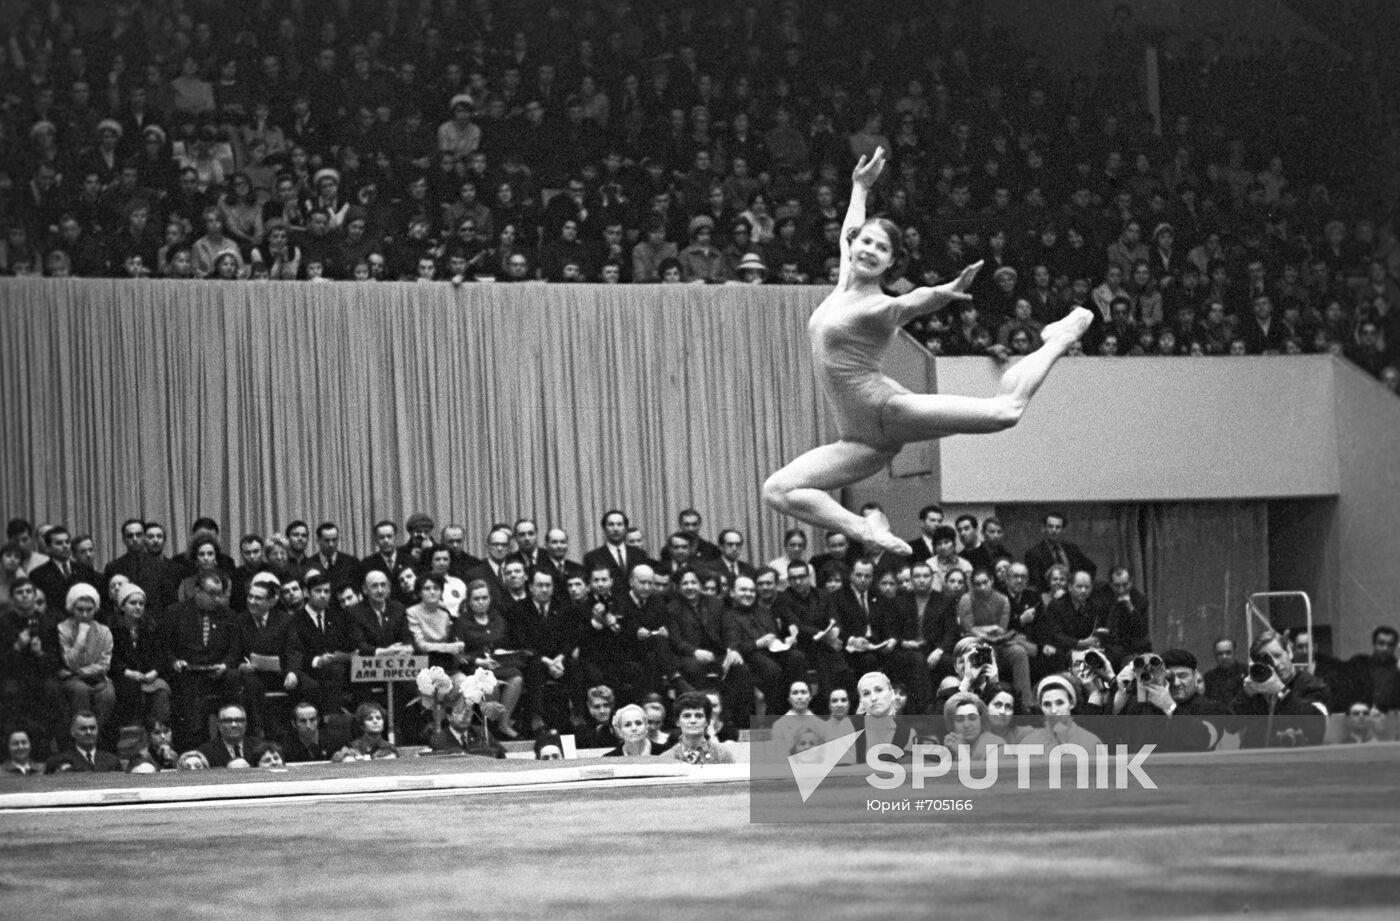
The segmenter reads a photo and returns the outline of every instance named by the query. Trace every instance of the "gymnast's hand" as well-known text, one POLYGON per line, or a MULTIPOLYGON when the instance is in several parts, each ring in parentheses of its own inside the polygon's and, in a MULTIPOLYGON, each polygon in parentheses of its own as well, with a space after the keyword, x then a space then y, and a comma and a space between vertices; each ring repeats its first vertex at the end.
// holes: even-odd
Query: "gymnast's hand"
POLYGON ((972 301, 972 295, 968 292, 974 280, 984 263, 980 260, 965 268, 956 280, 933 288, 931 298, 929 302, 934 311, 940 310, 947 305, 956 301, 972 301))
POLYGON ((862 154, 852 173, 852 179, 853 183, 869 190, 874 184, 882 172, 886 161, 883 147, 877 147, 876 151, 868 158, 862 154))

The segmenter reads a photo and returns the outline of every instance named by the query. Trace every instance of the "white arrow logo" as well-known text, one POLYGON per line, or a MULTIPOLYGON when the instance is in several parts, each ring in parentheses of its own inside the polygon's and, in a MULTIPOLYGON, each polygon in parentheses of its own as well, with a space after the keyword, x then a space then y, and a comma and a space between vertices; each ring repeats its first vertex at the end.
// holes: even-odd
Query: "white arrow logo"
POLYGON ((788 762, 802 800, 805 803, 854 744, 856 740, 865 730, 861 729, 788 757, 788 762))

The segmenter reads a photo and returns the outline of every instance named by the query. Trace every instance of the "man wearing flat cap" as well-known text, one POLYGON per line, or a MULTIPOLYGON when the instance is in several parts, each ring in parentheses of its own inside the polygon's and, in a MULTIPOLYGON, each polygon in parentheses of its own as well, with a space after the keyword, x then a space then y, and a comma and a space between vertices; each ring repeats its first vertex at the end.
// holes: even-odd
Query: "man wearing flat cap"
POLYGON ((1153 742, 1161 752, 1194 752, 1211 750, 1219 742, 1225 723, 1221 718, 1231 716, 1229 707, 1200 693, 1201 679, 1196 658, 1191 652, 1181 649, 1170 649, 1162 654, 1167 679, 1166 684, 1147 683, 1144 687, 1145 700, 1138 700, 1135 692, 1119 691, 1120 716, 1129 718, 1127 737, 1134 748, 1153 742))

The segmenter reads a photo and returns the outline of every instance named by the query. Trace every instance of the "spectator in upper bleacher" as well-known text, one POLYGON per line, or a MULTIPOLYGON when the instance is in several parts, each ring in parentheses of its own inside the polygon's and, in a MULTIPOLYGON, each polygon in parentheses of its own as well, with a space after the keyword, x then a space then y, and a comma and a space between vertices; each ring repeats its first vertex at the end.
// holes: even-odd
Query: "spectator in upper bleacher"
POLYGON ((199 239, 195 240, 192 248, 193 262, 193 270, 198 277, 206 277, 212 274, 217 260, 225 254, 232 255, 241 271, 244 263, 238 243, 224 234, 224 214, 218 207, 211 207, 204 210, 202 217, 202 225, 205 231, 199 239))
POLYGON ((722 283, 730 278, 728 266, 723 255, 713 244, 714 221, 706 215, 700 215, 691 219, 688 230, 690 244, 678 254, 682 278, 686 282, 722 283))
POLYGON ((187 55, 181 59, 179 75, 170 81, 169 86, 172 93, 171 106, 173 112, 183 116, 198 116, 213 112, 216 106, 213 86, 199 76, 199 63, 193 56, 187 55))

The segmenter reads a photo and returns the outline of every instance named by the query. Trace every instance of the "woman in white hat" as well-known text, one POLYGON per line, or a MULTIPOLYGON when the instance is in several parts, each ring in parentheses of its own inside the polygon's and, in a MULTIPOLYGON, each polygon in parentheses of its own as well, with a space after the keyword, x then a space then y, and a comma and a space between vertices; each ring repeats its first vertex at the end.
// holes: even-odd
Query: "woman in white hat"
POLYGON ((736 271, 738 279, 742 284, 761 285, 766 282, 768 270, 761 257, 757 252, 750 252, 745 254, 739 262, 736 271))
POLYGON ((1075 724, 1072 712, 1078 701, 1079 692, 1074 680, 1063 674, 1052 674, 1042 679, 1036 687, 1036 698, 1045 722, 1044 727, 1030 731, 1022 740, 1023 744, 1044 746, 1046 751, 1060 744, 1078 744, 1091 753, 1102 742, 1095 734, 1075 724))
POLYGON ((968 291, 982 263, 973 263, 953 283, 915 289, 896 298, 885 294, 882 285, 902 275, 905 258, 902 232, 887 219, 865 219, 865 200, 886 162, 883 148, 869 158, 862 157, 853 171, 853 186, 841 240, 842 263, 837 286, 813 314, 807 326, 818 377, 836 419, 839 441, 807 452, 771 476, 763 486, 764 501, 779 512, 902 555, 911 554, 910 546, 891 532, 888 520, 877 510, 864 517, 850 512, 828 492, 861 481, 887 466, 904 445, 958 434, 994 433, 1015 425, 1057 359, 1084 335, 1094 315, 1080 308, 1043 330, 1044 346, 1005 371, 998 394, 989 398, 913 393, 884 374, 880 363, 897 330, 910 321, 955 302, 972 300, 968 291))
POLYGON ((100 604, 97 588, 80 582, 69 589, 64 603, 69 617, 59 623, 57 629, 60 647, 61 665, 58 674, 72 713, 90 711, 97 716, 99 726, 107 727, 115 707, 116 691, 108 676, 113 654, 113 637, 110 629, 94 620, 100 604))
POLYGON ((113 651, 111 669, 123 718, 123 724, 151 719, 169 726, 171 712, 169 683, 159 675, 164 662, 164 645, 161 641, 158 625, 148 614, 146 592, 137 584, 128 582, 117 591, 116 601, 119 618, 113 633, 113 651))

